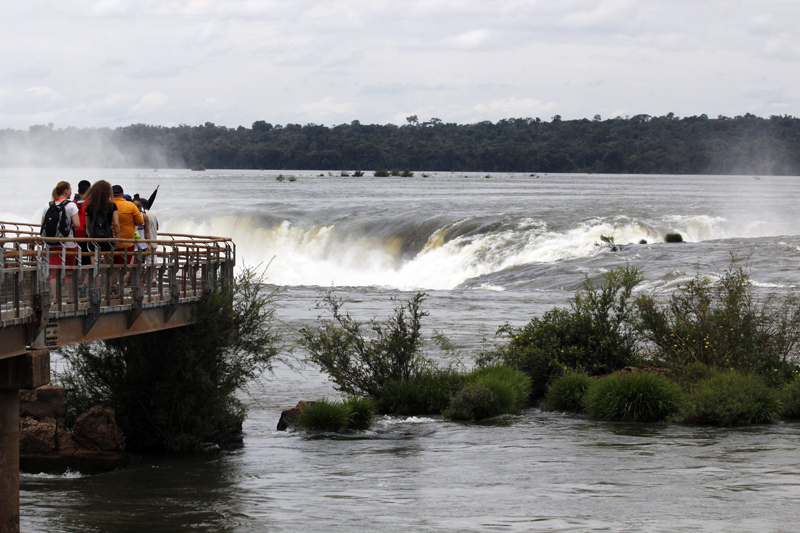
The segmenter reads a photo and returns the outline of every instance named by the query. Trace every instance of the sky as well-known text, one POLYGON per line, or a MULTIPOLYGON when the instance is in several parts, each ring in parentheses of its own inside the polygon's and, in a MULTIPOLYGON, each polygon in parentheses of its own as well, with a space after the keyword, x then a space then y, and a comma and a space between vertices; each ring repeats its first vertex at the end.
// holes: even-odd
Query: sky
POLYGON ((53 123, 55 127, 115 127, 138 123, 168 126, 211 122, 228 127, 249 126, 258 119, 277 124, 406 123, 406 117, 418 115, 420 122, 436 117, 446 122, 467 123, 529 117, 574 119, 675 113, 679 116, 800 115, 800 2, 793 0, 459 0, 378 0, 270 1, 248 0, 120 0, 76 1, 0 0, 0 128, 26 129, 32 125, 53 123))

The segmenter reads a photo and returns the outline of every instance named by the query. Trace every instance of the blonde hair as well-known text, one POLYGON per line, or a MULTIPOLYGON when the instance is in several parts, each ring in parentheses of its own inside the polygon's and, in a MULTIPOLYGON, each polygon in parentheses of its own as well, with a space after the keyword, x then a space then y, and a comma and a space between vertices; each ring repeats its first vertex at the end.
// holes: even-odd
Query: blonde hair
POLYGON ((65 181, 60 181, 57 185, 52 192, 52 199, 54 202, 59 200, 58 199, 64 195, 63 194, 66 190, 71 189, 71 185, 65 181))

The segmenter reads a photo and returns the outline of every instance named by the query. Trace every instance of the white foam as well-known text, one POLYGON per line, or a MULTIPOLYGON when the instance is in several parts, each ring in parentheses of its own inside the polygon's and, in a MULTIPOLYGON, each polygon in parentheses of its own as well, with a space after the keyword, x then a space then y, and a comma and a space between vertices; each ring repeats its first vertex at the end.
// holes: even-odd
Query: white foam
MULTIPOLYGON (((353 286, 378 286, 409 290, 421 289, 444 290, 455 288, 470 279, 529 264, 550 263, 589 256, 607 251, 606 247, 596 246, 602 235, 612 236, 618 243, 637 242, 641 239, 653 239, 655 234, 641 224, 626 220, 627 225, 617 226, 607 221, 591 220, 566 231, 551 231, 542 220, 523 219, 513 228, 491 233, 461 235, 447 241, 447 235, 465 221, 451 223, 433 232, 419 252, 409 259, 402 256, 403 239, 401 235, 380 239, 369 236, 346 234, 334 225, 319 225, 303 226, 284 221, 270 228, 263 227, 252 217, 223 216, 199 223, 189 220, 169 220, 164 223, 164 232, 231 236, 237 244, 237 255, 241 264, 271 264, 267 275, 270 282, 280 285, 353 286)), ((501 287, 487 285, 482 288, 498 291, 501 287)))

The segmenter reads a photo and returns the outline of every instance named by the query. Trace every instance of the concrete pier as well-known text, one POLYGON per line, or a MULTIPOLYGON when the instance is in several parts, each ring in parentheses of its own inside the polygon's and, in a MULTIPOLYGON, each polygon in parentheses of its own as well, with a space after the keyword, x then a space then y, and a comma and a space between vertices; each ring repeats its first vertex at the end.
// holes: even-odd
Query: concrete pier
POLYGON ((0 360, 0 533, 18 533, 20 524, 19 485, 19 415, 20 411, 19 390, 39 387, 48 384, 50 380, 50 354, 48 350, 39 350, 18 356, 0 360))

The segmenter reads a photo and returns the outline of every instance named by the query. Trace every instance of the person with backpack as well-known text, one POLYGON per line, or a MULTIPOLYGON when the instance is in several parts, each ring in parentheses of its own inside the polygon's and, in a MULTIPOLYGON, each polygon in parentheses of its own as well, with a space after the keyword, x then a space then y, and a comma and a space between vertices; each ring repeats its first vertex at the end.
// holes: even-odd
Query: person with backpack
MULTIPOLYGON (((74 228, 80 226, 79 209, 70 199, 72 193, 71 186, 67 181, 60 181, 52 192, 52 200, 44 210, 41 225, 41 235, 45 237, 53 237, 63 239, 74 238, 74 228)), ((55 295, 56 289, 56 274, 58 269, 52 267, 73 266, 77 265, 77 243, 66 240, 45 243, 51 272, 50 274, 51 294, 55 295)))
MULTIPOLYGON (((88 237, 100 239, 111 238, 120 234, 120 227, 118 210, 116 204, 112 201, 113 195, 110 183, 101 179, 91 187, 83 205, 86 217, 86 229, 88 237)), ((111 252, 114 246, 113 242, 98 242, 96 244, 102 252, 111 252)))

